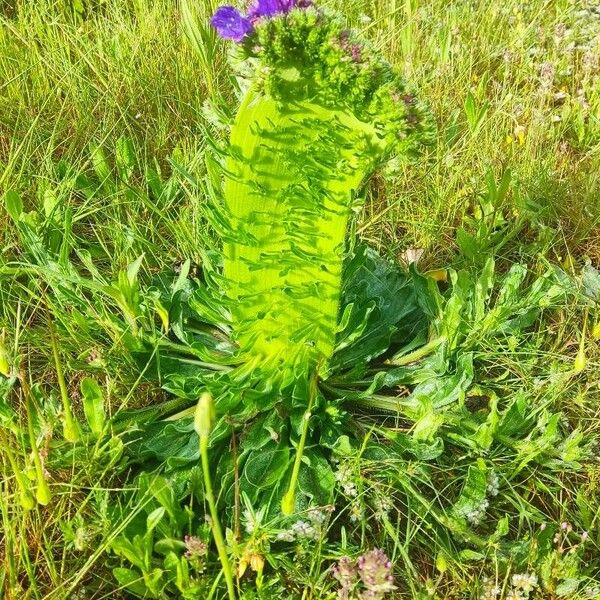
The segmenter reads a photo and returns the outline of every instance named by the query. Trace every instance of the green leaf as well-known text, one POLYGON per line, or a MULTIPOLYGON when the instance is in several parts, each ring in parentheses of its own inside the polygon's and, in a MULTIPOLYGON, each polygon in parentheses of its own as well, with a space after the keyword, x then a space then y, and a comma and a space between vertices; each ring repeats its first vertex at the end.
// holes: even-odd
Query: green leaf
POLYGON ((419 460, 425 461, 434 460, 440 456, 444 450, 444 441, 440 436, 432 441, 422 442, 407 434, 402 432, 392 432, 384 429, 383 434, 390 439, 391 439, 394 445, 394 449, 402 454, 407 453, 419 460))
POLYGON ((486 499, 487 489, 487 468, 484 462, 480 460, 474 465, 469 466, 466 479, 461 493, 452 510, 457 517, 465 517, 470 514, 478 512, 486 499))
POLYGON ((509 533, 509 518, 507 514, 505 516, 498 520, 495 531, 493 535, 493 540, 497 540, 505 536, 509 533))
POLYGON ((479 561, 487 559, 484 554, 469 549, 465 549, 459 552, 459 558, 462 560, 471 562, 472 561, 479 561))
POLYGON ((185 543, 181 539, 169 538, 163 538, 154 543, 154 549, 157 553, 165 556, 171 553, 179 554, 183 553, 186 549, 185 543))
POLYGON ((558 597, 570 597, 577 591, 582 580, 575 578, 569 578, 560 583, 556 588, 555 592, 558 597))
POLYGON ((115 160, 121 181, 128 182, 136 165, 136 158, 134 146, 130 138, 122 136, 117 139, 115 160))
POLYGON ((474 432, 473 438, 480 448, 487 450, 491 447, 499 424, 500 419, 497 407, 498 403, 497 398, 493 397, 489 401, 490 410, 485 422, 480 425, 475 433, 474 432))
POLYGON ((158 525, 163 518, 166 512, 166 508, 164 506, 160 506, 154 510, 148 515, 146 525, 146 534, 152 532, 154 528, 158 525))
POLYGON ((91 430, 95 435, 99 436, 103 433, 105 420, 105 409, 103 391, 95 380, 86 377, 82 380, 80 385, 82 397, 84 412, 87 422, 91 430))
POLYGON ((11 218, 16 222, 18 222, 23 211, 23 203, 21 197, 17 192, 13 190, 9 190, 5 196, 5 201, 6 209, 11 218))
POLYGON ((127 280, 132 288, 137 285, 138 275, 140 267, 144 258, 144 254, 142 254, 132 263, 127 267, 127 280))
POLYGON ((140 597, 146 597, 148 590, 143 580, 143 577, 136 571, 128 568, 116 567, 112 572, 118 583, 132 593, 140 597))
POLYGON ((124 558, 142 571, 144 571, 146 567, 143 549, 139 547, 123 536, 121 536, 112 541, 111 548, 116 554, 124 558))
POLYGON ((357 364, 365 364, 387 351, 393 342, 405 344, 427 329, 427 320, 419 304, 413 278, 401 271, 399 267, 381 257, 373 250, 364 245, 358 245, 345 263, 342 304, 345 308, 342 326, 337 336, 335 353, 331 365, 333 371, 347 369, 357 364))
POLYGON ((274 487, 282 480, 291 462, 290 455, 290 451, 287 439, 278 444, 272 440, 265 446, 258 450, 249 452, 245 461, 242 477, 242 489, 244 489, 252 500, 256 499, 261 491, 274 487))
POLYGON ((298 479, 298 489, 311 500, 313 505, 320 506, 324 506, 332 503, 336 481, 334 473, 328 461, 318 451, 306 448, 298 479))
POLYGON ((297 102, 293 110, 288 110, 277 100, 251 90, 241 106, 231 134, 231 146, 237 150, 228 157, 224 193, 227 218, 232 224, 224 242, 224 271, 237 339, 242 349, 255 356, 261 355, 286 378, 287 365, 314 365, 322 358, 328 361, 333 353, 340 298, 343 244, 354 192, 383 148, 371 124, 360 121, 348 110, 328 108, 311 102, 297 102), (338 169, 348 161, 355 165, 352 169, 338 169))
POLYGON ((432 412, 434 411, 429 411, 419 418, 415 424, 413 430, 413 435, 416 441, 432 441, 435 437, 439 429, 443 424, 445 420, 443 414, 432 412))
POLYGON ((592 300, 600 302, 600 273, 591 263, 587 263, 582 270, 582 280, 584 291, 592 300))

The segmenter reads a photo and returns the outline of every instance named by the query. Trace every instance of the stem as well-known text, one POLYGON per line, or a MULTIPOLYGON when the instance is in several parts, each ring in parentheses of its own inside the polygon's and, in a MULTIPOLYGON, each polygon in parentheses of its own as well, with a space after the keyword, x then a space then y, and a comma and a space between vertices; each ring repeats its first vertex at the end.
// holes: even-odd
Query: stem
POLYGON ((65 439, 73 444, 80 440, 79 429, 74 418, 62 367, 60 359, 56 337, 51 322, 49 324, 50 339, 54 357, 55 365, 61 396, 64 414, 64 422, 63 431, 65 439))
POLYGON ((26 511, 34 508, 35 502, 30 490, 29 480, 24 476, 10 447, 8 442, 0 432, 0 442, 7 456, 15 477, 15 478, 20 495, 20 504, 26 511))
POLYGON ((238 453, 236 433, 232 425, 232 446, 234 470, 234 536, 237 543, 241 540, 241 532, 240 515, 241 511, 240 492, 239 467, 238 460, 238 453))
POLYGON ((200 440, 199 444, 206 498, 209 505, 212 523, 212 530, 220 561, 222 565, 224 576, 227 584, 229 600, 236 600, 233 576, 226 549, 224 538, 220 524, 210 476, 208 450, 208 443, 209 439, 208 435, 200 435, 200 440))
POLYGON ((395 366, 405 366, 429 355, 435 350, 446 340, 445 336, 441 336, 441 337, 433 339, 423 346, 412 352, 403 356, 397 357, 395 356, 388 361, 391 364, 395 366))
POLYGON ((303 418, 303 426, 290 481, 289 487, 287 492, 282 499, 282 513, 288 516, 294 513, 295 505, 295 496, 302 458, 304 453, 312 407, 317 393, 317 369, 312 377, 309 392, 309 401, 308 406, 303 418))
POLYGON ((24 375, 21 375, 21 385, 25 399, 28 431, 32 453, 36 474, 37 483, 36 496, 38 503, 45 506, 50 502, 51 494, 49 487, 44 475, 44 471, 36 441, 33 420, 33 413, 34 407, 31 398, 31 394, 24 375))
POLYGON ((574 367, 574 373, 580 373, 584 371, 586 367, 586 334, 588 317, 588 313, 589 309, 586 307, 584 315, 583 331, 582 329, 578 352, 575 360, 574 367))

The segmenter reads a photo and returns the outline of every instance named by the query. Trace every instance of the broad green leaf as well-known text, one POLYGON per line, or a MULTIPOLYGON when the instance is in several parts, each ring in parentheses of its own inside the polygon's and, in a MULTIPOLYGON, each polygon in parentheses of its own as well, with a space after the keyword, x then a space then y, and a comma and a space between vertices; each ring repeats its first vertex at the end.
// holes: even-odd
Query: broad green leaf
POLYGON ((11 218, 16 222, 18 222, 20 218, 23 211, 23 203, 21 197, 17 192, 13 190, 9 190, 5 196, 5 201, 6 209, 11 218))
POLYGON ((436 413, 432 410, 421 416, 415 424, 413 430, 413 435, 416 441, 432 441, 435 437, 438 431, 444 422, 444 416, 440 413, 436 413))
POLYGON ((143 571, 146 567, 143 550, 122 535, 111 542, 111 549, 118 555, 126 559, 133 565, 143 571))
POLYGON ((407 343, 426 330, 427 320, 419 305, 413 278, 400 270, 397 266, 381 257, 374 251, 363 245, 358 245, 344 266, 344 281, 342 295, 342 306, 351 308, 344 312, 345 322, 338 333, 335 352, 332 362, 332 370, 347 369, 357 364, 365 364, 388 350, 393 342, 407 343))
POLYGON ((249 452, 243 468, 242 485, 243 489, 247 491, 249 497, 256 499, 259 492, 277 485, 283 478, 291 462, 290 455, 290 451, 287 439, 278 444, 272 440, 265 446, 258 450, 249 452))
POLYGON ((82 397, 84 412, 87 422, 92 432, 98 436, 103 433, 105 420, 105 413, 104 398, 102 390, 95 380, 86 377, 82 380, 80 385, 82 397))
POLYGON ((308 448, 305 452, 303 461, 300 470, 298 485, 299 490, 312 501, 312 506, 323 506, 331 504, 333 500, 333 495, 336 482, 335 476, 330 464, 318 451, 308 448))
POLYGON ((147 588, 140 573, 132 569, 117 567, 112 570, 113 575, 119 584, 135 595, 142 597, 147 597, 147 588))
POLYGON ((343 245, 354 192, 383 150, 372 126, 359 120, 349 111, 329 109, 310 101, 282 110, 280 103, 266 96, 250 92, 240 108, 231 136, 231 144, 235 151, 228 160, 224 193, 231 226, 230 239, 224 239, 224 274, 228 282, 237 339, 243 349, 268 358, 274 365, 315 364, 321 357, 328 360, 333 353, 341 290, 343 245), (368 139, 371 144, 370 151, 361 154, 359 148, 368 139), (334 167, 349 163, 357 166, 352 169, 334 167))
POLYGON ((476 464, 469 466, 463 488, 459 497, 453 507, 453 512, 455 516, 465 518, 481 511, 486 499, 487 481, 488 471, 484 463, 480 459, 476 464))

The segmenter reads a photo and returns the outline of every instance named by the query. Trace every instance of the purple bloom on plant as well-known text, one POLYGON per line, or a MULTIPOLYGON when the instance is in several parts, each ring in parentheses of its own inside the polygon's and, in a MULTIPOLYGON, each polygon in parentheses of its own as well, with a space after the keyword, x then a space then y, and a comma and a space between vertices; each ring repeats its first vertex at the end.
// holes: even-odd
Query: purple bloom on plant
POLYGON ((280 0, 257 0, 253 6, 250 9, 248 14, 249 18, 253 19, 272 16, 282 11, 280 6, 281 2, 280 0))
POLYGON ((241 14, 237 9, 231 6, 223 6, 218 8, 211 20, 211 24, 217 31, 220 36, 225 39, 230 39, 239 42, 253 30, 252 22, 241 14))
POLYGON ((369 600, 381 600, 387 592, 390 592, 396 589, 393 583, 392 566, 391 562, 382 550, 375 549, 359 557, 357 564, 359 575, 366 590, 362 597, 369 600))
POLYGON ((248 16, 253 19, 273 16, 277 14, 284 14, 290 12, 294 7, 302 8, 306 8, 312 4, 311 0, 257 0, 251 8, 248 16))

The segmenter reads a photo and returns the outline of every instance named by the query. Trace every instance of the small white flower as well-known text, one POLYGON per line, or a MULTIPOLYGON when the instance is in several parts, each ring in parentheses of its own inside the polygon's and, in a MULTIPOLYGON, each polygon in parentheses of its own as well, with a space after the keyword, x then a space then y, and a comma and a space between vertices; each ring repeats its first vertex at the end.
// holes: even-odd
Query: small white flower
POLYGON ((353 502, 350 508, 350 518, 351 522, 357 522, 362 519, 363 513, 361 506, 356 502, 353 502))
POLYGON ((506 600, 525 600, 525 596, 523 592, 517 589, 514 588, 510 590, 509 591, 506 597, 506 600))
POLYGON ((328 517, 328 512, 319 508, 315 508, 308 511, 308 516, 311 521, 316 525, 323 525, 326 521, 328 517))
POLYGON ((276 539, 278 541, 289 542, 293 542, 295 538, 292 532, 288 530, 284 530, 277 534, 276 539))
POLYGON ((291 532, 295 538, 300 539, 304 538, 307 539, 317 539, 319 535, 317 529, 309 523, 305 521, 300 520, 293 524, 291 528, 291 532))
POLYGON ((538 577, 533 573, 531 574, 517 574, 513 575, 511 580, 512 584, 515 588, 527 593, 537 588, 538 584, 538 577))
POLYGON ((356 485, 353 483, 349 482, 344 484, 343 483, 342 488, 345 494, 346 495, 350 497, 355 497, 358 495, 358 491, 356 485))

